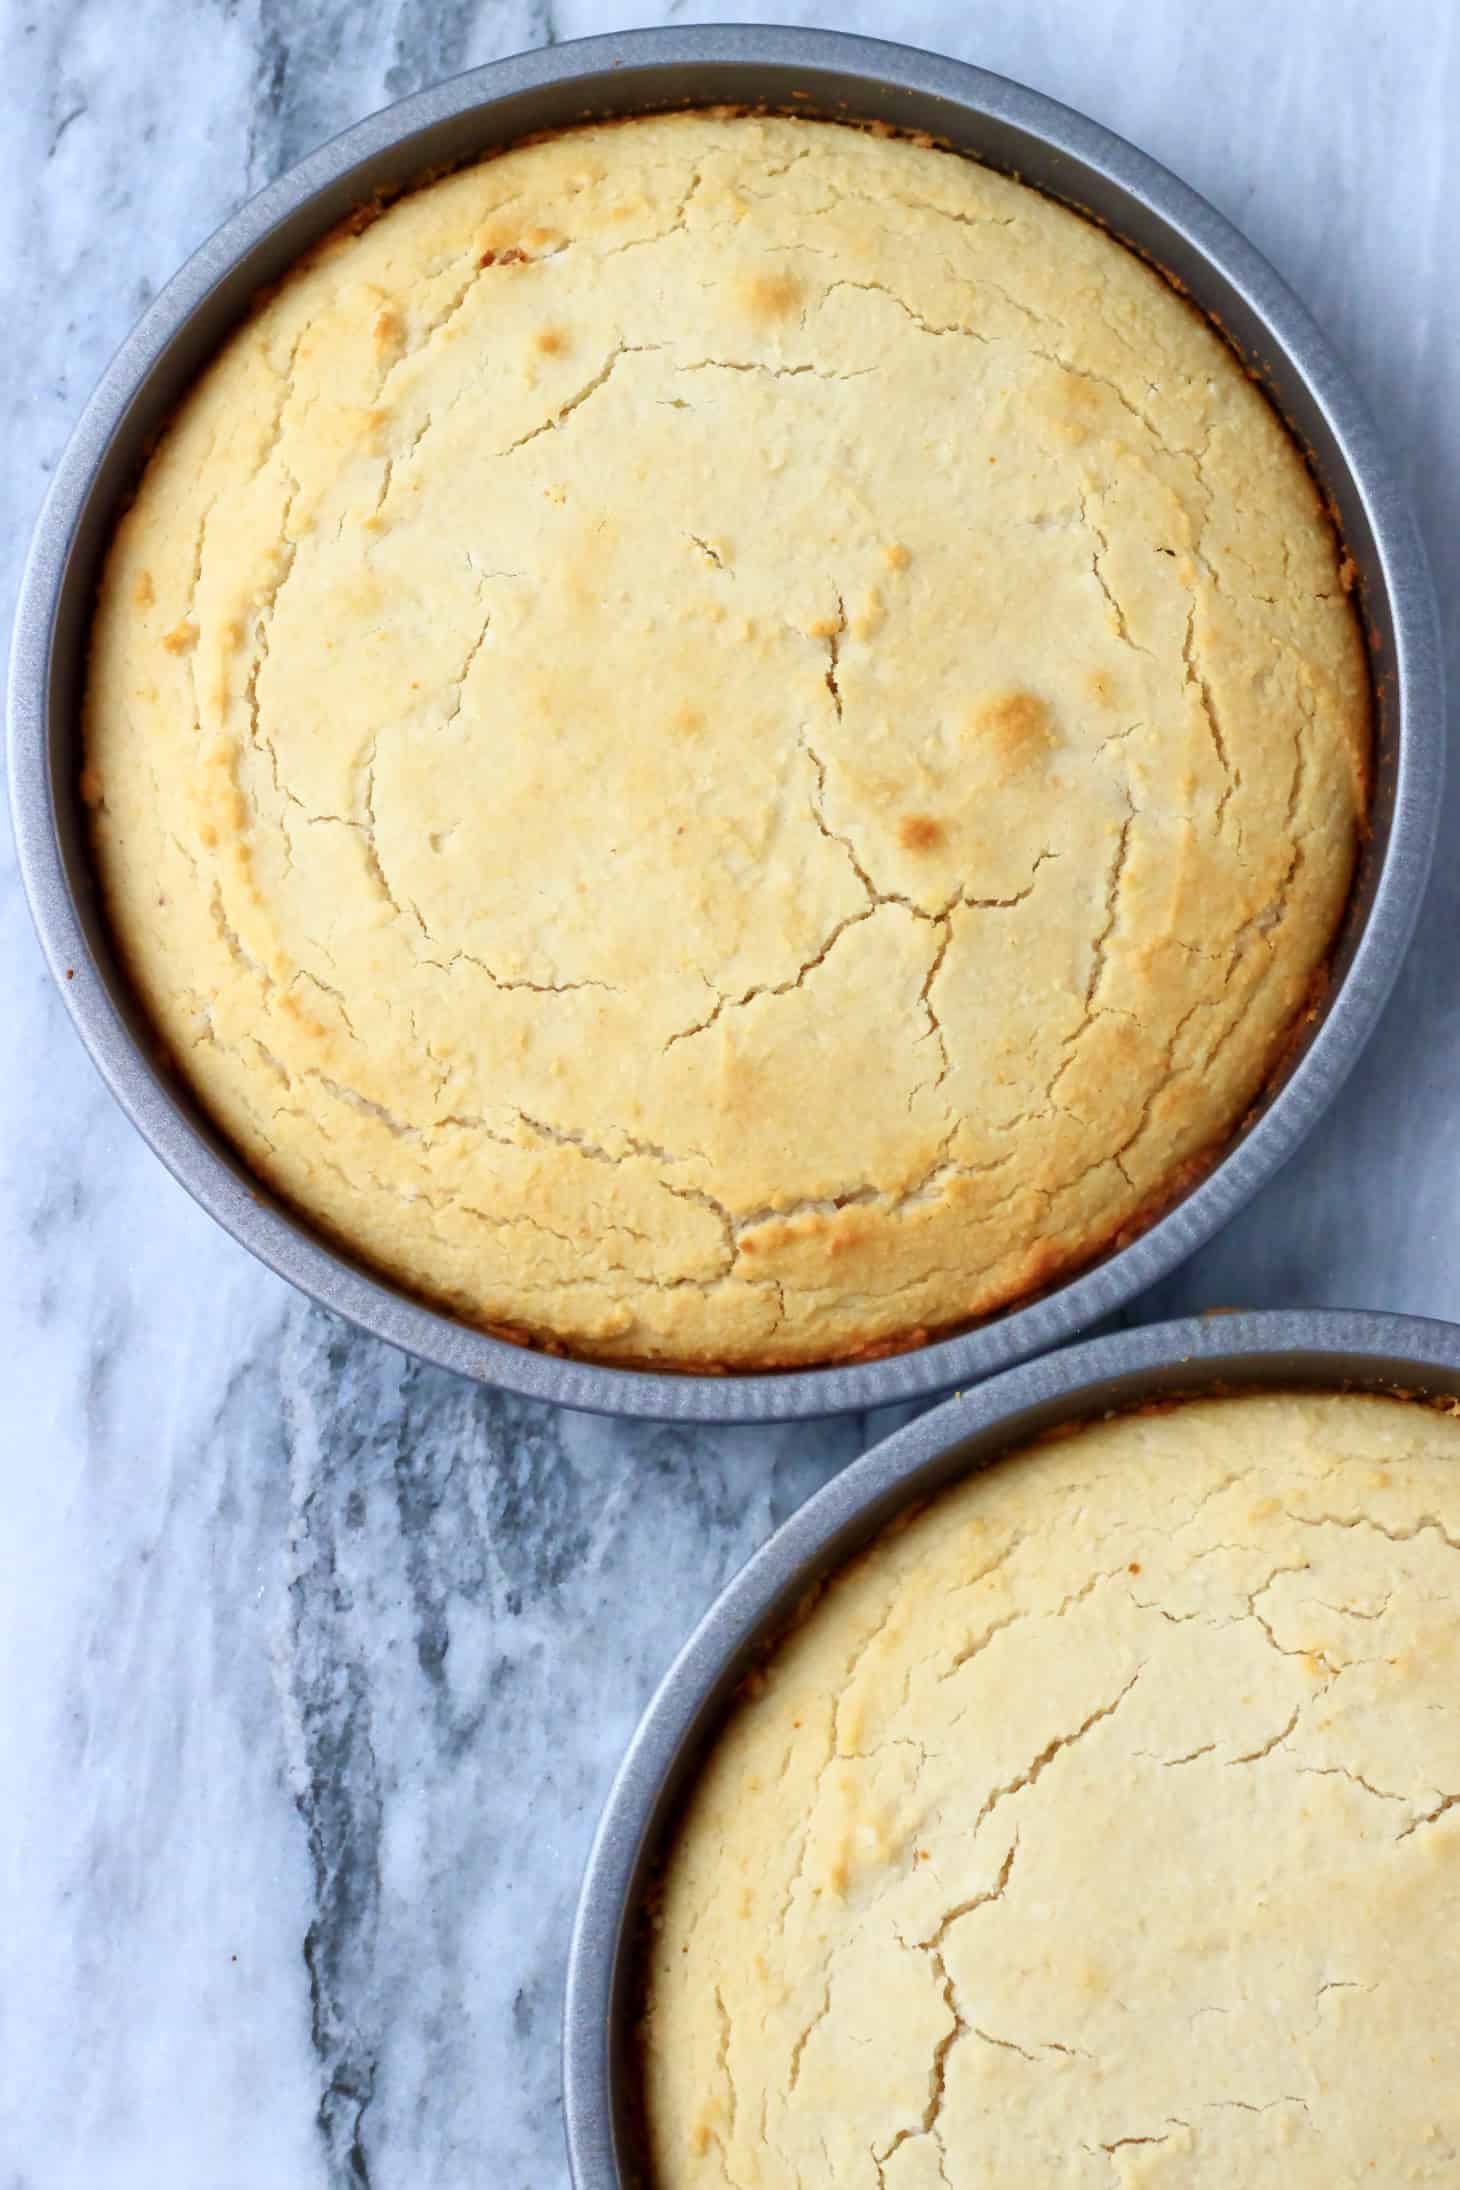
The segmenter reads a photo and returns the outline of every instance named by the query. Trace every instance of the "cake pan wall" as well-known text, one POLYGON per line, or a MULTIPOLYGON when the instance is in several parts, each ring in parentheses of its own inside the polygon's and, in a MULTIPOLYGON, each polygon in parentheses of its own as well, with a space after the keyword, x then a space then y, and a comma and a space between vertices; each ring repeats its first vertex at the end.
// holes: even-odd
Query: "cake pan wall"
POLYGON ((1417 531, 1365 408, 1320 333, 1271 268, 1212 208, 1133 147, 1064 106, 988 73, 910 49, 835 33, 747 27, 638 32, 528 54, 466 74, 371 117, 312 155, 228 221, 160 295, 109 367, 58 467, 22 582, 12 655, 9 714, 12 799, 22 870, 41 941, 76 1027, 116 1098, 175 1176, 237 1239, 309 1294, 368 1330, 442 1366, 533 1396, 626 1416, 724 1420, 805 1417, 884 1404, 947 1390, 1060 1342, 1123 1304, 1198 1247, 1276 1170, 1334 1096, 1375 1022, 1413 928, 1431 855, 1442 763, 1442 704, 1433 601, 1417 531), (95 899, 78 796, 80 690, 99 557, 151 440, 195 374, 264 288, 337 221, 375 197, 533 133, 597 116, 724 102, 870 120, 929 133, 1088 212, 1167 271, 1220 324, 1306 446, 1357 570, 1379 701, 1373 822, 1319 1026, 1207 1179, 1136 1239, 1043 1296, 961 1334, 879 1361, 763 1376, 702 1377, 601 1367, 514 1348, 427 1307, 324 1241, 254 1179, 165 1065, 116 961, 95 899))
POLYGON ((574 2190, 636 2190, 630 2058, 636 1936, 642 1899, 668 1820, 745 1673, 796 1615, 807 1594, 863 1547, 899 1512, 1051 1429, 1154 1399, 1223 1391, 1351 1388, 1460 1399, 1460 1326, 1381 1314, 1303 1311, 1194 1318, 1108 1335, 1014 1368, 939 1406, 852 1464, 781 1527, 721 1593, 666 1675, 638 1727, 610 1793, 587 1866, 571 1945, 564 2019, 564 2108, 574 2190))

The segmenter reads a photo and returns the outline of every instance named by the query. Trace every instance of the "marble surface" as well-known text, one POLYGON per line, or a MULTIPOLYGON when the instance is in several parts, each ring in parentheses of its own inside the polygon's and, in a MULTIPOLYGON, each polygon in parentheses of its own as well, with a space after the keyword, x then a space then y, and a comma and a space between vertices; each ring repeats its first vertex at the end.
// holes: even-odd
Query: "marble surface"
MULTIPOLYGON (((0 944, 10 1067, 0 1084, 5 1486, 0 1516, 0 2190, 537 2190, 564 2182, 557 2076, 558 1994, 576 1879, 607 1780, 645 1696, 712 1590, 777 1521, 883 1426, 860 1419, 767 1433, 618 1427, 469 1389, 347 1331, 254 1264, 188 1203, 114 1110, 65 1023, 34 946, 7 843, 0 855, 0 944)), ((839 22, 975 58, 1078 104, 1163 158, 1245 227, 1329 327, 1378 411, 1418 503, 1437 569, 1457 690, 1456 542, 1460 540, 1460 38, 1450 0, 1294 0, 1282 9, 1240 0, 1013 0, 875 7, 861 0, 839 22)), ((4 0, 0 122, 11 157, 0 212, 10 420, 0 528, 0 610, 7 625, 24 538, 64 438, 107 355, 176 263, 243 197, 328 134, 401 92, 522 46, 640 22, 763 11, 509 0, 4 0)), ((1460 1317, 1460 806, 1452 793, 1422 933, 1382 1030, 1331 1119, 1262 1200, 1138 1312, 1148 1316, 1216 1302, 1370 1304, 1460 1317)))

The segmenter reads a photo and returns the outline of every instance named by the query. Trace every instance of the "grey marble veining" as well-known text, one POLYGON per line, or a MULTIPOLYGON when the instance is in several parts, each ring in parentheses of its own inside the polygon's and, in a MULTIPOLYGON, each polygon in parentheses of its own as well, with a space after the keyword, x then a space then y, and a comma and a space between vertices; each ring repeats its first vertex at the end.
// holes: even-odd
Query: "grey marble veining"
MULTIPOLYGON (((0 1238, 4 1238, 4 1500, 0 1512, 0 2190, 498 2190, 562 2184, 556 2031, 563 1953, 580 1864, 609 1776, 646 1694, 719 1581, 806 1495, 884 1426, 859 1419, 769 1432, 611 1426, 467 1388, 346 1331, 251 1262, 183 1198, 114 1110, 66 1027, 30 935, 7 842, 0 850, 0 930, 10 1068, 0 1083, 0 1238)), ((986 5, 864 5, 837 21, 976 58, 1086 108, 1165 160, 1245 226, 1329 327, 1381 417, 1418 502, 1439 578, 1453 677, 1460 683, 1460 265, 1460 36, 1450 0, 1407 0, 1380 13, 1356 2, 986 0, 986 5)), ((830 20, 819 8, 602 7, 587 0, 133 0, 0 0, 0 101, 10 180, 0 204, 10 417, 0 533, 0 612, 7 623, 26 532, 66 433, 113 346, 182 257, 251 190, 350 119, 446 73, 530 44, 658 19, 830 20)), ((1330 1120, 1263 1198, 1139 1312, 1241 1302, 1381 1305, 1460 1317, 1460 803, 1451 787, 1436 880, 1411 962, 1378 1037, 1330 1120)))
POLYGON ((763 1443, 750 1476, 740 1444, 673 1429, 617 1430, 463 1387, 312 1318, 289 1329, 278 1387, 292 1474, 289 1599, 280 1655, 282 1717, 312 1872, 313 1910, 305 1939, 314 2044, 325 2089, 320 2125, 336 2172, 348 2180, 358 2139, 389 2180, 413 2181, 449 2134, 451 2157, 430 2180, 532 2180, 556 2109, 558 1982, 582 1829, 629 1734, 641 1666, 665 1665, 716 1582, 829 1468, 858 1450, 862 1426, 850 1424, 811 1445, 787 1430, 763 1443), (485 2105, 490 2063, 512 2076, 485 2105))

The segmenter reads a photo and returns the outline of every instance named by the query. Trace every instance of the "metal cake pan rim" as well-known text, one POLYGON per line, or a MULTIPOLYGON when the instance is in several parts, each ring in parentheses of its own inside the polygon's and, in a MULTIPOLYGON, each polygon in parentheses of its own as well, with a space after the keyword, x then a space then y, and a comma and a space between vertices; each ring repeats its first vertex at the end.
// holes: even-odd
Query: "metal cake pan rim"
POLYGON ((931 1396, 1068 1339, 1167 1274, 1226 1222, 1289 1156, 1343 1083, 1394 982, 1420 906, 1437 824, 1444 733, 1435 608, 1419 532, 1363 401, 1312 319, 1264 258, 1212 207, 1147 155, 1070 107, 968 64, 847 33, 762 26, 712 26, 603 36, 491 63, 390 106, 341 133, 244 205, 185 263, 120 347, 66 446, 36 527, 18 598, 8 700, 11 796, 20 866, 37 931, 75 1027, 112 1093, 172 1174, 234 1238, 315 1300, 423 1359, 524 1395, 624 1417, 733 1422, 816 1417, 931 1396), (586 109, 630 111, 636 70, 683 69, 685 104, 713 97, 716 71, 759 66, 887 90, 926 102, 925 127, 956 112, 1022 132, 1065 161, 1070 182, 1090 176, 1172 231, 1248 307, 1325 421, 1372 534, 1394 636, 1398 732, 1393 813, 1370 904, 1345 975, 1297 1065, 1256 1122, 1219 1155, 1205 1179, 1128 1243, 1048 1291, 965 1330, 876 1360, 722 1376, 616 1367, 515 1346, 413 1298, 328 1243, 222 1152, 124 1022, 114 992, 123 985, 93 957, 76 897, 86 880, 61 843, 54 804, 49 696, 52 627, 66 587, 70 547, 100 465, 138 392, 230 276, 280 225, 369 164, 479 110, 566 82, 582 91, 586 109))
POLYGON ((630 2177, 620 2165, 619 2112, 613 2055, 645 1868, 650 1865, 665 1813, 747 1667, 795 1615, 798 1602, 911 1502, 935 1492, 1051 1427, 1183 1391, 1199 1396, 1230 1381, 1247 1388, 1367 1386, 1460 1395, 1460 1325, 1437 1319, 1375 1311, 1279 1309, 1192 1317, 1105 1334, 1016 1365, 940 1404, 864 1453, 797 1509, 726 1582, 680 1648, 641 1715, 607 1794, 584 1870, 569 1948, 562 2026, 564 2121, 574 2190, 629 2190, 630 2177))

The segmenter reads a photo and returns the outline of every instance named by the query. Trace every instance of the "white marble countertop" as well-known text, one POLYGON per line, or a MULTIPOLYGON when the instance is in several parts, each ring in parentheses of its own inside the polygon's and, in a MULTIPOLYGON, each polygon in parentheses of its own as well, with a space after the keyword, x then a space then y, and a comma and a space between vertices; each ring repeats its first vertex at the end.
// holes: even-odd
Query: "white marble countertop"
MULTIPOLYGON (((581 1860, 611 1771, 651 1685, 717 1584, 789 1509, 868 1440, 868 1422, 731 1433, 617 1426, 521 1404, 416 1366, 305 1304, 194 1210, 114 1109, 65 1023, 33 942, 6 839, 0 863, 8 1055, 1 1140, 5 1488, 0 1523, 0 2169, 2 2190, 541 2190, 564 2181, 556 2058, 561 1967, 581 1860)), ((839 22, 973 58, 1077 104, 1162 158, 1245 227, 1327 325, 1379 414, 1418 503, 1436 566, 1456 688, 1460 519, 1460 37, 1450 0, 1296 0, 1281 9, 1249 0, 1012 0, 878 7, 848 0, 839 22)), ((0 201, 10 396, 0 587, 5 629, 26 534, 65 435, 113 346, 182 257, 247 194, 327 135, 399 93, 525 45, 658 19, 828 20, 825 10, 487 0, 9 0, 0 100, 10 184, 0 201)), ((1274 1188, 1139 1313, 1218 1303, 1370 1305, 1460 1316, 1460 804, 1450 798, 1435 884, 1399 995, 1335 1112, 1274 1188)))

